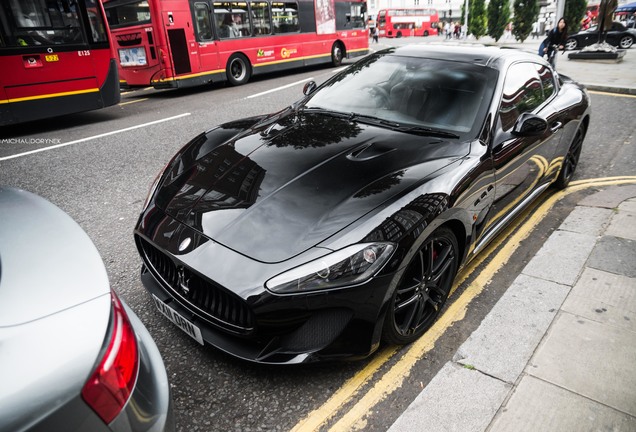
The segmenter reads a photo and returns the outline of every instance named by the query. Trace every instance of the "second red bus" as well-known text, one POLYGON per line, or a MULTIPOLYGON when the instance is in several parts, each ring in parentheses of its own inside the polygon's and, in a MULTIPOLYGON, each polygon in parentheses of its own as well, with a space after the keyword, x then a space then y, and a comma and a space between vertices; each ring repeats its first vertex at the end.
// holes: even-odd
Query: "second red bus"
POLYGON ((204 0, 105 0, 104 5, 119 58, 122 86, 153 86, 157 88, 170 88, 185 87, 228 80, 233 85, 245 84, 252 75, 296 67, 330 62, 338 66, 344 59, 368 54, 368 31, 366 27, 366 0, 354 0, 216 1, 204 0))
POLYGON ((394 8, 379 10, 377 18, 377 25, 380 37, 397 38, 412 36, 427 36, 438 35, 439 30, 439 16, 437 10, 429 8, 394 8))

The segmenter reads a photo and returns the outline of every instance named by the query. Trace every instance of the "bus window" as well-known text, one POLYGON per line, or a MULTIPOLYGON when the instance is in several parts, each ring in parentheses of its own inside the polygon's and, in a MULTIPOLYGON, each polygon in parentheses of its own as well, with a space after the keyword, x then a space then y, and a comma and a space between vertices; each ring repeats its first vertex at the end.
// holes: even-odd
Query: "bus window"
POLYGON ((210 41, 213 37, 211 27, 210 14, 210 10, 207 3, 194 3, 195 14, 195 18, 196 36, 198 41, 210 41))
POLYGON ((270 14, 269 7, 268 3, 264 2, 252 2, 251 5, 252 16, 254 28, 255 35, 267 35, 271 34, 271 19, 270 14))
POLYGON ((77 8, 76 0, 62 0, 46 5, 42 2, 35 0, 9 0, 10 9, 7 10, 9 22, 3 23, 6 27, 6 46, 29 46, 83 43, 77 8))
POLYGON ((221 39, 242 37, 251 35, 249 17, 247 14, 247 4, 244 2, 214 2, 214 10, 216 25, 221 39))
POLYGON ((336 30, 361 29, 365 27, 364 16, 364 12, 366 9, 362 3, 342 2, 335 2, 336 14, 336 30))
POLYGON ((290 33, 299 31, 298 18, 298 8, 296 3, 292 3, 272 2, 272 16, 275 33, 290 33))
POLYGON ((99 9, 99 6, 95 0, 86 0, 87 12, 89 18, 90 32, 90 36, 93 43, 102 43, 108 41, 108 37, 105 24, 102 16, 99 9))
POLYGON ((115 28, 119 27, 150 23, 151 21, 150 10, 148 1, 144 0, 107 8, 106 13, 108 22, 111 28, 115 28))

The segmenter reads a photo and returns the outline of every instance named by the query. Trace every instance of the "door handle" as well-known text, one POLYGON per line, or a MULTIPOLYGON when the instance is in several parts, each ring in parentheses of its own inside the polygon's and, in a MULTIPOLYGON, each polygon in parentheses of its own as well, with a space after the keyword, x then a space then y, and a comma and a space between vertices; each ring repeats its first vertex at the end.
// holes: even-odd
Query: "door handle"
POLYGON ((553 133, 555 132, 563 126, 564 125, 560 122, 556 122, 551 125, 551 130, 553 133))

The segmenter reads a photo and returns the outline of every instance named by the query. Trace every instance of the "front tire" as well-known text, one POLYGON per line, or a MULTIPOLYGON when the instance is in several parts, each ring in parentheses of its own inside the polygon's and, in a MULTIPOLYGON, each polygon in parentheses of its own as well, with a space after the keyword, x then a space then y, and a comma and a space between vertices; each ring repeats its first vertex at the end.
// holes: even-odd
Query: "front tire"
POLYGON ((634 41, 634 40, 631 36, 627 35, 622 37, 619 42, 619 47, 623 49, 628 49, 633 45, 634 41))
POLYGON ((251 65, 248 59, 243 54, 233 54, 229 59, 227 64, 226 71, 227 78, 230 83, 235 86, 243 85, 249 81, 252 71, 251 65))
POLYGON ((446 301, 452 287, 459 263, 459 251, 457 239, 451 230, 445 227, 441 227, 433 232, 424 242, 413 257, 401 276, 390 303, 383 326, 382 339, 386 342, 392 344, 408 344, 418 339, 435 321, 446 301))
POLYGON ((563 189, 567 187, 574 175, 579 159, 585 134, 584 130, 582 127, 578 129, 565 157, 558 177, 554 184, 557 189, 563 189))

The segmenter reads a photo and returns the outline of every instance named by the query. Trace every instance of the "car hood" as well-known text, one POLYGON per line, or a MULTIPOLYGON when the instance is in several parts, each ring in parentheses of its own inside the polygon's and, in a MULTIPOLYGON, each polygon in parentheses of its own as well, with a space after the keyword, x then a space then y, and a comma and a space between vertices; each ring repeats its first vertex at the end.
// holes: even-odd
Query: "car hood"
POLYGON ((170 215, 217 242, 242 254, 263 262, 281 262, 299 254, 328 238, 379 206, 433 177, 434 173, 468 153, 470 144, 458 140, 410 134, 317 113, 295 115, 289 113, 246 130, 219 145, 210 144, 214 134, 210 133, 195 141, 185 154, 175 161, 156 197, 156 204, 170 215), (197 155, 191 163, 187 161, 187 155, 197 155))
POLYGON ((0 187, 0 263, 0 328, 21 325, 69 309, 110 292, 106 271, 97 250, 87 235, 71 217, 45 199, 18 189, 0 187))

